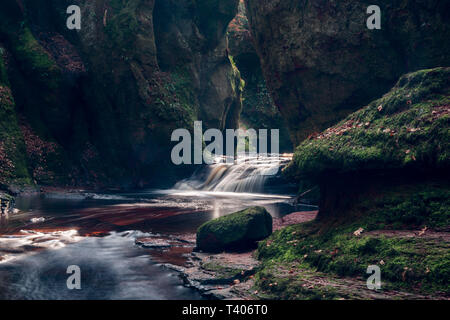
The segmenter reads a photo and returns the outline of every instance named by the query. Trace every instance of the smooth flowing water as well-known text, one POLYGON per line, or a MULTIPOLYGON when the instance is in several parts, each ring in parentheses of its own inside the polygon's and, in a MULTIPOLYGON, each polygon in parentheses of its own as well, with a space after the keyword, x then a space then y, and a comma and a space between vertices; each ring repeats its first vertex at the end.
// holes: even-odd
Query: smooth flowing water
POLYGON ((280 194, 273 194, 264 186, 271 178, 267 176, 261 176, 261 172, 277 165, 266 158, 261 164, 251 162, 221 169, 220 164, 212 165, 195 174, 192 178, 179 183, 171 190, 153 190, 130 193, 112 194, 54 192, 36 196, 22 196, 17 199, 16 206, 21 212, 1 218, 0 233, 0 299, 202 299, 196 291, 184 287, 176 272, 163 266, 167 263, 183 265, 186 256, 195 246, 195 231, 204 222, 250 206, 257 205, 266 207, 275 218, 292 212, 312 210, 308 207, 294 207, 287 188, 280 194), (69 265, 78 265, 81 270, 81 290, 69 290, 65 282, 69 276, 66 272, 69 265))

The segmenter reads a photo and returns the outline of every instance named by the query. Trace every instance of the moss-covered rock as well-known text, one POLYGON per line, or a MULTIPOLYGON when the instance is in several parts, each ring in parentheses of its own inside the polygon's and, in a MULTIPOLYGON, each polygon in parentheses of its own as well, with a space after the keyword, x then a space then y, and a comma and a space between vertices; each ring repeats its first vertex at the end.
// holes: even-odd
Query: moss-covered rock
MULTIPOLYGON (((382 284, 381 293, 393 290, 428 296, 448 296, 449 290, 446 280, 449 272, 449 242, 440 240, 439 236, 419 237, 413 234, 385 235, 381 232, 358 236, 353 235, 353 229, 340 228, 325 234, 319 232, 319 226, 310 223, 305 225, 297 225, 278 231, 271 237, 261 243, 256 254, 263 264, 256 276, 256 285, 260 291, 264 291, 272 297, 287 299, 338 299, 373 298, 369 289, 365 288, 366 270, 369 265, 378 265, 381 270, 382 284), (337 279, 352 280, 345 286, 332 286, 337 279), (350 285, 359 286, 358 291, 353 290, 350 285), (268 284, 278 283, 276 287, 268 284)), ((400 299, 403 297, 392 294, 387 299, 400 299)))
MULTIPOLYGON (((11 159, 11 164, 16 170, 7 170, 6 176, 8 185, 28 185, 38 183, 66 185, 73 162, 69 161, 69 149, 61 146, 69 142, 67 136, 74 135, 72 114, 79 100, 75 98, 79 96, 76 83, 81 73, 69 72, 65 66, 72 66, 76 65, 69 56, 70 50, 64 48, 60 41, 45 41, 37 37, 29 21, 25 8, 21 3, 14 1, 6 1, 1 4, 0 17, 0 35, 7 53, 5 61, 7 61, 5 71, 8 77, 9 91, 13 105, 9 113, 9 118, 7 122, 11 125, 11 116, 20 119, 20 124, 16 119, 16 128, 14 149, 20 151, 20 157, 14 157, 12 151, 6 153, 11 159), (54 148, 50 148, 51 152, 47 155, 41 148, 44 144, 58 148, 60 152, 53 152, 54 148), (32 136, 26 134, 33 131, 32 136)), ((42 28, 39 36, 50 39, 42 28)), ((0 135, 7 135, 7 130, 1 128, 0 135)))
POLYGON ((369 214, 374 207, 390 206, 388 199, 395 198, 396 216, 405 216, 402 223, 408 225, 406 216, 410 215, 409 226, 431 225, 443 227, 448 226, 448 216, 440 214, 449 208, 442 193, 448 191, 449 147, 449 89, 449 68, 438 68, 420 71, 403 76, 389 93, 349 116, 343 121, 321 133, 310 137, 296 149, 293 161, 284 173, 298 180, 305 180, 320 187, 320 206, 319 219, 330 221, 348 219, 352 215, 369 214), (440 194, 437 201, 432 201, 437 207, 423 199, 433 199, 432 194, 440 194), (431 222, 427 217, 440 217, 440 222, 431 222), (416 198, 422 194, 425 198, 416 198))
MULTIPOLYGON (((425 229, 416 231, 406 230, 397 232, 377 229, 369 232, 366 228, 371 217, 367 216, 353 221, 349 220, 324 231, 321 224, 315 221, 304 224, 291 226, 276 232, 266 240, 260 243, 257 252, 258 259, 262 261, 262 267, 257 276, 257 285, 267 290, 282 296, 286 299, 296 299, 304 288, 295 283, 303 279, 296 278, 297 268, 303 271, 308 271, 311 277, 317 272, 321 272, 327 275, 329 279, 347 277, 352 277, 368 295, 370 291, 365 288, 366 270, 369 265, 377 265, 381 268, 382 286, 381 292, 392 290, 402 290, 412 293, 427 295, 446 295, 450 294, 446 279, 449 273, 450 256, 449 252, 450 246, 448 234, 444 232, 438 233, 425 229), (280 265, 279 269, 293 270, 288 280, 281 272, 273 271, 269 273, 275 263, 280 265), (267 285, 276 281, 280 283, 285 282, 286 292, 277 292, 282 288, 271 288, 267 285), (355 235, 356 230, 362 230, 360 235, 355 235)), ((316 298, 356 298, 351 296, 346 296, 344 292, 351 293, 351 288, 332 297, 320 295, 316 298)), ((313 289, 309 294, 309 298, 315 297, 313 289)), ((320 287, 320 283, 315 283, 317 291, 320 287)), ((302 272, 298 276, 305 276, 302 272)))
POLYGON ((204 128, 215 128, 221 130, 239 128, 239 115, 242 109, 241 98, 241 80, 239 71, 233 67, 228 55, 228 46, 226 36, 227 26, 236 14, 237 10, 238 0, 218 1, 194 1, 190 0, 178 1, 156 1, 154 9, 154 24, 158 63, 161 70, 182 79, 186 86, 180 90, 177 96, 186 97, 185 91, 190 90, 188 101, 195 111, 197 119, 202 120, 204 128))
POLYGON ((208 252, 220 252, 226 250, 239 250, 246 249, 254 245, 256 241, 260 241, 269 236, 272 232, 272 217, 263 207, 253 207, 211 221, 206 223, 199 228, 197 232, 197 249, 208 252))
POLYGON ((438 68, 427 70, 423 70, 403 76, 392 90, 381 98, 349 116, 339 123, 320 134, 314 135, 300 145, 296 150, 292 166, 286 171, 300 178, 317 178, 330 174, 342 174, 374 170, 425 168, 441 169, 448 168, 450 164, 450 132, 449 128, 450 120, 450 68, 438 68))

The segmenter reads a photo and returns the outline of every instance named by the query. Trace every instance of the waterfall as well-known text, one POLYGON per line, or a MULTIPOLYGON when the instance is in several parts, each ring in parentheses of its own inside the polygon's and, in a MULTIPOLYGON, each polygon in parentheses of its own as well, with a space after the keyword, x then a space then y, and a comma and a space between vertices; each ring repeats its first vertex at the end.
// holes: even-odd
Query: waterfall
POLYGON ((281 155, 272 155, 249 157, 238 157, 233 164, 226 164, 223 158, 216 158, 215 163, 207 166, 199 170, 191 177, 176 184, 175 188, 179 190, 198 190, 214 192, 258 193, 263 191, 266 183, 269 179, 274 177, 274 173, 279 176, 282 168, 292 159, 292 154, 283 154, 281 155))

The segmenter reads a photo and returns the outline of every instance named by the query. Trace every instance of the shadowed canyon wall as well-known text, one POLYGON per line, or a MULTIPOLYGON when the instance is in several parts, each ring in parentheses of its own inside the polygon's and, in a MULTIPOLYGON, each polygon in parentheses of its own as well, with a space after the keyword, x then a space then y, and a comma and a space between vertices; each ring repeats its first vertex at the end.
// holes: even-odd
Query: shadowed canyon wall
POLYGON ((372 100, 379 97, 391 88, 402 74, 412 71, 439 66, 448 66, 450 61, 450 45, 448 41, 450 2, 437 0, 429 1, 414 0, 376 1, 381 9, 381 30, 369 30, 366 26, 366 21, 369 16, 366 11, 373 1, 363 1, 245 0, 250 27, 256 48, 261 60, 262 66, 268 87, 283 116, 287 120, 293 142, 297 145, 312 133, 321 131, 372 100))
POLYGON ((177 176, 176 169, 170 166, 170 135, 175 128, 192 128, 194 120, 204 120, 204 128, 237 128, 241 109, 241 81, 239 72, 230 62, 227 49, 226 28, 237 12, 238 0, 217 1, 111 0, 50 0, 46 1, 6 0, 0 4, 1 125, 0 129, 2 154, 0 165, 2 184, 103 185, 115 185, 142 186, 154 183, 160 178, 169 181, 177 176), (66 26, 67 7, 73 4, 80 6, 82 21, 81 30, 68 30, 66 26))
POLYGON ((280 152, 292 152, 292 145, 286 123, 274 102, 267 88, 261 67, 259 57, 256 51, 250 31, 247 18, 244 0, 240 0, 238 14, 229 25, 228 29, 229 51, 245 82, 245 89, 242 94, 243 96, 243 107, 241 115, 241 122, 243 126, 256 129, 280 129, 280 152))

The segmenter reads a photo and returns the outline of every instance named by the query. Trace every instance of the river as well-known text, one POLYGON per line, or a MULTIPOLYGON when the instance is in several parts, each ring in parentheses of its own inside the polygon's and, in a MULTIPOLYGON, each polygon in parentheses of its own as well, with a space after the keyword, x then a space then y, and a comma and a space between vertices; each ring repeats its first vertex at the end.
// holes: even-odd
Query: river
POLYGON ((264 206, 276 218, 295 211, 311 210, 311 207, 293 206, 292 201, 295 191, 282 184, 275 183, 263 173, 277 164, 275 160, 246 163, 225 167, 221 164, 212 165, 196 173, 189 179, 180 182, 171 190, 146 190, 124 193, 51 192, 37 195, 19 196, 15 205, 20 211, 2 218, 0 228, 0 299, 187 299, 202 299, 198 292, 184 286, 177 273, 164 264, 183 265, 195 244, 195 232, 200 225, 207 221, 253 205, 264 206), (79 266, 81 271, 81 290, 69 290, 66 284, 67 268, 72 265, 79 266))

